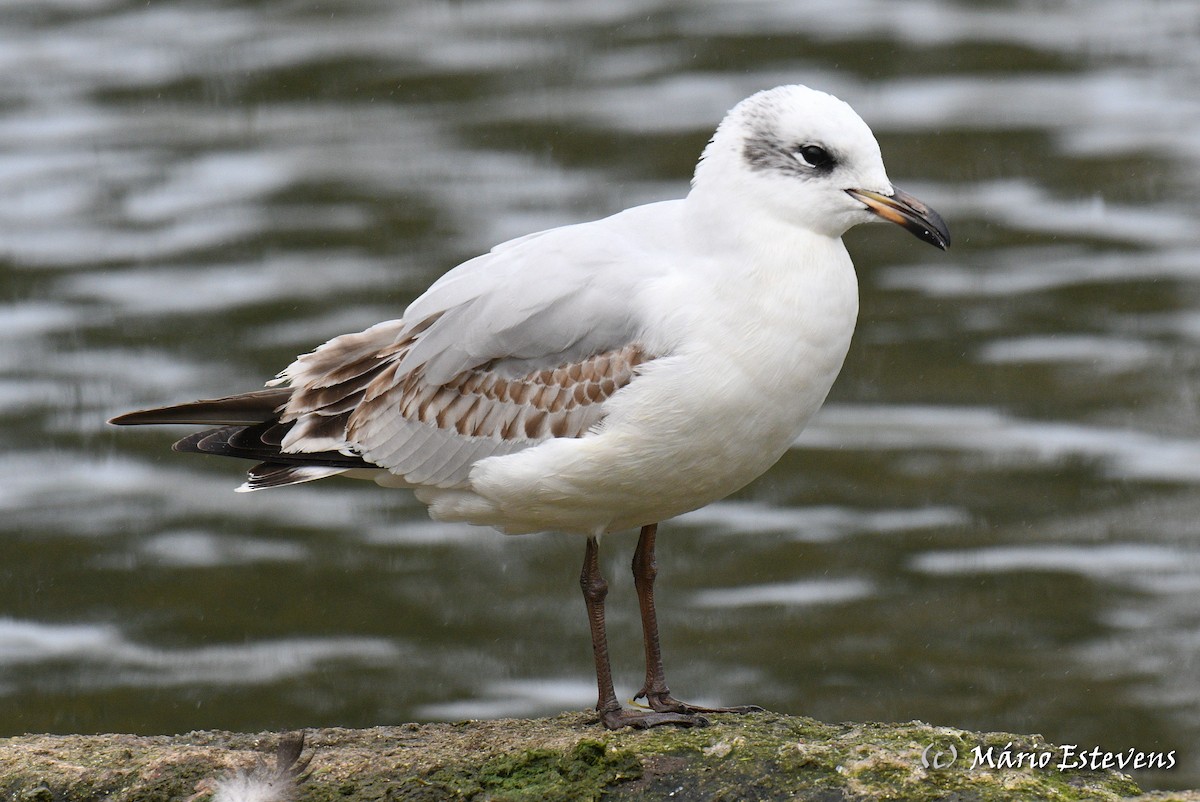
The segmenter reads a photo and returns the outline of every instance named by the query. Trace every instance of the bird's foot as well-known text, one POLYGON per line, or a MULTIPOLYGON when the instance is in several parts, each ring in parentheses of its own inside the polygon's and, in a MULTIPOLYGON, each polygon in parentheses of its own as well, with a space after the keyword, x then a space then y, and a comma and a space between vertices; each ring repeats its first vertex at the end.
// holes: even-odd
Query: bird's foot
POLYGON ((647 703, 651 710, 661 713, 672 713, 688 715, 694 715, 706 713, 723 713, 744 714, 764 712, 764 708, 756 705, 751 705, 727 707, 705 707, 694 705, 678 700, 671 696, 669 691, 647 691, 643 689, 634 699, 645 698, 647 703))
POLYGON ((710 722, 704 717, 694 713, 678 711, 632 710, 621 708, 599 711, 601 723, 610 731, 624 728, 645 729, 665 725, 673 725, 685 727, 698 727, 707 726, 710 722))

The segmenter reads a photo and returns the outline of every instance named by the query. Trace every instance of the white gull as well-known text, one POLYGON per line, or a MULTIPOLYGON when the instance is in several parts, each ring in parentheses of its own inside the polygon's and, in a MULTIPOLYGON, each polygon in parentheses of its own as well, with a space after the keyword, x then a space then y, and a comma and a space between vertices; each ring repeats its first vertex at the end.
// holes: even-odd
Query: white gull
POLYGON ((257 460, 242 491, 276 487, 342 474, 415 491, 434 519, 489 525, 511 534, 550 530, 583 534, 587 539, 582 584, 591 627, 599 691, 597 709, 606 727, 703 724, 701 713, 757 708, 700 708, 673 699, 664 680, 654 608, 654 544, 657 523, 718 500, 751 482, 779 459, 824 400, 847 354, 858 310, 856 275, 840 236, 852 226, 881 218, 900 224, 927 242, 945 249, 950 235, 938 214, 890 184, 872 131, 848 105, 830 95, 801 86, 783 86, 751 96, 730 111, 703 152, 687 197, 635 207, 601 220, 544 231, 510 241, 449 271, 395 319, 332 340, 293 362, 264 391, 121 415, 117 424, 193 423, 218 426, 183 439, 174 448, 257 460), (633 567, 645 635, 647 674, 641 693, 651 710, 623 710, 613 691, 604 628, 605 583, 598 570, 597 541, 602 533, 641 526, 633 567))

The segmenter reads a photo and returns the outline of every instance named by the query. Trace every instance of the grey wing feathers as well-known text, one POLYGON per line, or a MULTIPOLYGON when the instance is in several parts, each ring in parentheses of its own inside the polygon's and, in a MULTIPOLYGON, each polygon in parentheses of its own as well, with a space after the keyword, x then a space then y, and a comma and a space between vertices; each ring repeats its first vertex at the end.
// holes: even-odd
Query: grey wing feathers
POLYGON ((530 370, 528 360, 495 360, 463 371, 441 385, 427 380, 423 366, 404 374, 398 367, 429 324, 408 328, 400 321, 390 321, 362 332, 336 338, 296 361, 282 376, 291 386, 125 414, 111 421, 123 425, 178 423, 217 425, 179 440, 174 450, 258 460, 242 490, 253 490, 304 482, 357 469, 384 468, 412 485, 461 486, 474 463, 486 457, 513 453, 553 437, 581 437, 604 418, 603 403, 633 379, 638 366, 650 357, 635 343, 542 369, 530 370))
POLYGON ((602 226, 590 236, 560 238, 563 228, 510 242, 449 272, 409 307, 403 319, 383 322, 361 332, 341 336, 298 358, 261 392, 121 415, 114 424, 191 423, 221 426, 181 440, 176 448, 260 460, 243 489, 280 486, 363 468, 383 468, 411 485, 464 486, 472 466, 482 458, 513 453, 554 437, 583 437, 604 418, 604 402, 635 378, 639 364, 654 357, 639 342, 640 329, 630 299, 646 272, 622 263, 620 237, 602 226))
POLYGON ((553 367, 633 342, 641 331, 629 301, 633 285, 645 275, 637 270, 613 270, 623 246, 620 237, 607 226, 588 224, 552 230, 503 244, 488 254, 463 263, 437 281, 405 311, 404 319, 416 325, 428 323, 428 329, 413 345, 398 368, 404 374, 423 364, 428 381, 441 384, 470 368, 498 359, 535 360, 538 367, 553 367), (528 271, 530 263, 545 265, 547 269, 528 271))

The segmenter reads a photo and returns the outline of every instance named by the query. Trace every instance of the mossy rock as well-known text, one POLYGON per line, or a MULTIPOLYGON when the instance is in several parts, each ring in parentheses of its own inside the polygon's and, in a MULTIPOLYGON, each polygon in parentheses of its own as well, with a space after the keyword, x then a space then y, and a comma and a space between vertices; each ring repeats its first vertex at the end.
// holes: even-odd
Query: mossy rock
MULTIPOLYGON (((300 802, 363 800, 467 800, 565 802, 584 800, 807 800, 827 802, 858 800, 954 800, 1144 800, 1200 802, 1200 792, 1143 795, 1132 779, 1115 771, 1060 770, 1055 766, 971 767, 974 748, 1033 754, 1055 749, 1037 737, 996 733, 982 734, 920 724, 830 724, 768 713, 745 716, 715 716, 707 728, 606 732, 586 713, 531 720, 505 720, 383 727, 362 730, 320 729, 307 731, 305 756, 311 755, 310 775, 297 794, 300 802)), ((0 740, 0 799, 27 802, 165 802, 191 797, 203 781, 254 767, 274 748, 278 735, 195 732, 174 737, 29 735, 0 740)))

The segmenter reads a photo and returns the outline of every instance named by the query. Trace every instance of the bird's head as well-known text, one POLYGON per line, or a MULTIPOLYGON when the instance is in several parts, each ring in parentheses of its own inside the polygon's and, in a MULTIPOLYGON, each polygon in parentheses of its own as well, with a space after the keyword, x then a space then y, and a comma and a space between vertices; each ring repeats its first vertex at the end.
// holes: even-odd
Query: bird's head
POLYGON ((836 238, 856 224, 882 219, 897 223, 921 239, 945 250, 951 239, 945 223, 937 213, 917 199, 897 189, 889 182, 877 141, 865 122, 842 100, 798 84, 762 91, 742 101, 727 114, 705 151, 693 180, 694 192, 719 192, 732 202, 836 238))

